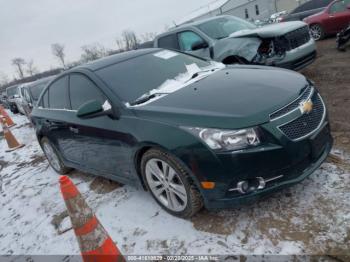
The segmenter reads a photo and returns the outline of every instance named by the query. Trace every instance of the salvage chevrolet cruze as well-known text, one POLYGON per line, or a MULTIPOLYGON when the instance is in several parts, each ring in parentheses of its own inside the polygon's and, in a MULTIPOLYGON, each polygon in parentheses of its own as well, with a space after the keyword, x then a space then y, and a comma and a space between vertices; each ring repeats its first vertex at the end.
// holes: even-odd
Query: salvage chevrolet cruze
POLYGON ((37 107, 33 111, 32 116, 39 142, 53 169, 62 174, 73 168, 125 183, 139 185, 150 192, 156 201, 168 212, 179 217, 191 217, 204 206, 209 209, 228 208, 257 199, 277 190, 301 181, 315 171, 326 158, 332 148, 332 139, 324 103, 314 84, 299 74, 291 71, 269 67, 241 65, 228 66, 173 51, 158 49, 145 49, 111 56, 63 73, 50 83, 41 96, 37 107))

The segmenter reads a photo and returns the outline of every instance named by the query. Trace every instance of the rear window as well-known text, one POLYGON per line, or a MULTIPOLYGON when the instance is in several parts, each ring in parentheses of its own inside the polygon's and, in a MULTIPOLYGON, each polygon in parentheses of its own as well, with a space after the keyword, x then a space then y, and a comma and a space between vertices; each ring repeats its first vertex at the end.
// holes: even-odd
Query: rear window
POLYGON ((169 35, 162 37, 158 39, 158 45, 160 48, 171 49, 179 50, 180 48, 176 34, 173 34, 169 35))
POLYGON ((31 95, 33 99, 33 100, 37 101, 40 96, 41 93, 48 83, 49 81, 41 83, 31 86, 29 89, 31 94, 31 95))
POLYGON ((334 1, 335 0, 312 0, 303 4, 298 7, 293 11, 290 13, 298 13, 307 11, 315 9, 323 8, 327 7, 330 3, 334 1))

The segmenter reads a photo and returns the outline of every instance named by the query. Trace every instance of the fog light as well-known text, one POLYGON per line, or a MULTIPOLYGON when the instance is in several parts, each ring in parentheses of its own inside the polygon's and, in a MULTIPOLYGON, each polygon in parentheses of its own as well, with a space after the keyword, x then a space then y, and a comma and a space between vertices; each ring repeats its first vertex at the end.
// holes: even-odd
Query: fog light
POLYGON ((238 183, 237 186, 238 191, 243 194, 247 193, 249 189, 249 185, 248 181, 242 181, 238 183))

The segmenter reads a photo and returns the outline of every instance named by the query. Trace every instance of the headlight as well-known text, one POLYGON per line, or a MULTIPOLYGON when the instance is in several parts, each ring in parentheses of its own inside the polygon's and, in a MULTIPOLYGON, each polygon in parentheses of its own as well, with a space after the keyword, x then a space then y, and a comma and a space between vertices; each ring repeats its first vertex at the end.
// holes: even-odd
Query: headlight
POLYGON ((184 127, 184 129, 195 135, 203 140, 211 149, 221 151, 230 151, 237 150, 253 146, 256 146, 260 144, 260 140, 255 128, 250 128, 238 130, 225 130, 206 128, 200 128, 184 127))

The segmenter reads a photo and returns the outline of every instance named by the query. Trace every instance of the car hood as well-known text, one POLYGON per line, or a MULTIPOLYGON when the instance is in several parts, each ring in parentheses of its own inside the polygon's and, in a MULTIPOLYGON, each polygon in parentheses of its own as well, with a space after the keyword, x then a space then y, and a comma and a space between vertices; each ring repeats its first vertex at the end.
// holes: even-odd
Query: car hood
POLYGON ((241 30, 234 33, 230 35, 231 39, 233 36, 234 38, 239 37, 251 37, 255 36, 263 38, 267 38, 271 37, 280 36, 297 29, 307 25, 306 23, 299 21, 294 21, 290 22, 279 23, 268 25, 254 29, 241 30))
POLYGON ((177 91, 152 102, 132 109, 137 116, 141 118, 177 125, 203 127, 228 128, 240 128, 258 125, 269 121, 269 115, 280 108, 294 100, 298 97, 303 89, 308 83, 304 76, 289 70, 277 69, 271 67, 251 66, 230 66, 225 69, 219 71, 201 80, 182 88, 177 91))

